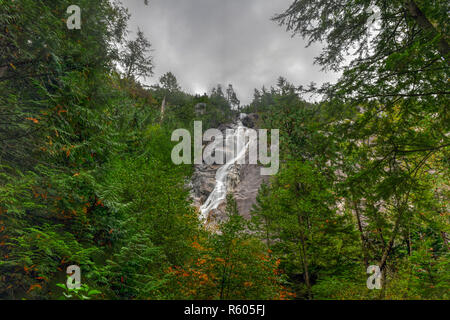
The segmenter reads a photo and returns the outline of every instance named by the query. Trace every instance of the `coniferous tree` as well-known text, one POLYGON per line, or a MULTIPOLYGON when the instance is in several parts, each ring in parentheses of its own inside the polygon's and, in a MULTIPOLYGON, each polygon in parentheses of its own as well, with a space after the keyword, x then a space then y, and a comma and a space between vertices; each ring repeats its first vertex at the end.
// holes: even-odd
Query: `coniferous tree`
POLYGON ((145 37, 144 33, 138 28, 137 37, 133 40, 128 40, 125 45, 125 49, 121 52, 120 61, 124 70, 124 76, 128 79, 136 79, 140 77, 147 77, 153 75, 153 65, 152 58, 150 54, 151 49, 151 44, 145 37))

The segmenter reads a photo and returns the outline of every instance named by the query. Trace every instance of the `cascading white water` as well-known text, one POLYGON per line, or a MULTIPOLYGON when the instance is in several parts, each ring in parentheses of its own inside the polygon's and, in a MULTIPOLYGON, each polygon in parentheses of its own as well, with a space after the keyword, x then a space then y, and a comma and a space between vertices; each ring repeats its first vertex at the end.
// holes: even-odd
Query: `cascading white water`
MULTIPOLYGON (((239 120, 232 133, 226 136, 224 145, 226 146, 232 143, 235 147, 232 149, 237 151, 233 154, 234 156, 217 170, 215 178, 216 182, 215 186, 205 203, 200 208, 201 213, 200 218, 201 221, 206 221, 209 213, 213 210, 218 208, 221 203, 226 199, 227 193, 227 179, 230 171, 239 160, 245 157, 250 145, 253 141, 248 141, 242 149, 238 150, 236 146, 237 144, 238 136, 244 137, 248 128, 244 126, 240 120, 239 120)), ((243 115, 242 113, 239 119, 242 119, 243 115)))

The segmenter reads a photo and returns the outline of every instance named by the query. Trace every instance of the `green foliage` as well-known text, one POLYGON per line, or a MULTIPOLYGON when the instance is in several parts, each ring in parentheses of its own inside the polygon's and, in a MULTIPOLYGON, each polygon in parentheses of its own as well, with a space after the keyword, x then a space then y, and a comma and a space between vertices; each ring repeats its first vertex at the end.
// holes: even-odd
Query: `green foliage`
POLYGON ((291 257, 280 265, 291 271, 295 265, 303 277, 290 277, 290 285, 305 297, 324 299, 445 299, 448 271, 444 271, 448 258, 448 96, 448 27, 445 1, 430 2, 422 1, 347 1, 337 6, 325 1, 300 1, 295 1, 285 12, 273 18, 293 33, 305 37, 311 43, 326 40, 325 49, 315 61, 325 68, 343 72, 337 84, 296 88, 281 78, 276 88, 255 90, 254 100, 246 111, 262 113, 263 126, 280 129, 282 157, 285 161, 279 174, 269 186, 262 188, 254 214, 255 228, 268 243, 285 251, 291 257), (314 219, 298 230, 294 220, 284 223, 296 208, 311 208, 325 218, 324 208, 337 208, 328 221, 336 224, 336 228, 327 229, 324 243, 314 219), (376 264, 381 267, 383 288, 380 292, 368 290, 365 285, 367 266, 376 264), (324 101, 314 105, 303 103, 300 93, 324 94, 324 101), (321 186, 320 181, 326 183, 317 189, 324 196, 328 190, 330 195, 320 200, 324 207, 314 207, 314 185, 321 186), (297 260, 294 254, 298 248, 289 242, 303 235, 306 250, 301 251, 297 260), (372 13, 370 9, 379 10, 378 31, 373 33, 369 25, 372 13), (296 193, 290 189, 298 183, 311 187, 296 193), (312 281, 307 285, 305 256, 308 260, 312 281), (300 169, 296 163, 307 164, 314 175, 300 169), (314 241, 309 241, 305 231, 314 230, 314 241), (332 254, 336 252, 345 258, 342 262, 332 254), (292 232, 282 238, 284 228, 292 232), (344 64, 349 56, 352 62, 344 64))
POLYGON ((153 75, 153 65, 152 58, 149 54, 151 46, 150 42, 146 39, 144 33, 138 29, 136 39, 126 41, 125 47, 124 51, 120 53, 120 61, 122 65, 124 70, 124 74, 127 79, 136 79, 140 77, 145 77, 153 75))
MULTIPOLYGON (((1 112, 6 114, 6 122, 1 124, 0 140, 8 142, 0 147, 0 258, 0 298, 55 298, 56 286, 65 276, 66 267, 73 264, 81 266, 83 287, 75 296, 89 296, 88 286, 101 289, 108 298, 165 298, 171 294, 163 289, 164 271, 168 265, 183 264, 191 254, 190 242, 199 231, 197 215, 190 205, 184 185, 191 172, 190 168, 173 166, 171 158, 170 124, 158 125, 160 117, 158 101, 138 83, 131 79, 121 79, 113 67, 119 58, 115 45, 122 42, 128 16, 122 7, 108 1, 83 1, 77 4, 83 8, 82 30, 68 30, 63 19, 69 1, 24 1, 3 4, 0 20, 2 52, 0 65, 9 67, 0 76, 1 112)), ((193 111, 193 104, 182 99, 182 106, 193 111)), ((133 76, 141 74, 132 67, 133 76)))
POLYGON ((64 290, 63 295, 57 300, 89 300, 101 294, 101 292, 97 290, 91 290, 88 285, 84 284, 82 284, 79 288, 75 288, 71 289, 66 286, 68 285, 60 283, 56 285, 64 290))
POLYGON ((218 262, 216 267, 217 279, 219 293, 218 299, 271 299, 275 298, 279 287, 278 281, 281 281, 275 273, 277 268, 275 259, 267 256, 262 243, 248 235, 246 231, 246 223, 243 217, 238 213, 236 201, 230 193, 227 197, 227 220, 219 226, 220 232, 211 238, 213 251, 212 255, 218 262), (245 290, 241 291, 244 286, 245 290))
POLYGON ((114 295, 115 298, 119 298, 126 299, 130 298, 143 299, 163 299, 167 297, 166 287, 167 277, 163 272, 169 265, 169 263, 162 248, 152 245, 151 237, 142 230, 137 234, 129 235, 130 238, 123 242, 123 246, 114 255, 111 260, 106 260, 106 266, 102 271, 101 276, 101 280, 114 295))
POLYGON ((177 92, 175 91, 180 91, 181 89, 175 76, 172 72, 169 72, 165 74, 160 78, 160 82, 163 89, 170 93, 177 92))
MULTIPOLYGON (((356 108, 350 103, 328 101, 318 104, 308 104, 300 98, 300 91, 281 77, 277 86, 268 91, 263 88, 264 96, 258 90, 248 112, 260 111, 263 127, 280 128, 280 137, 282 166, 279 173, 269 185, 261 188, 253 215, 253 230, 266 242, 275 253, 283 255, 281 265, 289 276, 289 286, 297 292, 297 297, 324 299, 441 299, 446 293, 435 285, 444 282, 449 272, 437 271, 432 284, 420 277, 415 285, 409 279, 416 279, 411 266, 412 260, 442 267, 448 259, 448 206, 446 148, 432 147, 434 138, 442 135, 433 133, 437 126, 414 114, 404 114, 401 105, 410 101, 400 102, 391 112, 378 115, 367 114, 366 105, 380 107, 380 102, 370 101, 356 108), (369 265, 380 265, 383 270, 383 290, 367 290, 366 282, 368 276, 365 272, 369 265), (428 257, 420 254, 420 243, 425 240, 431 241, 430 246, 434 254, 428 257), (301 208, 311 209, 309 214, 297 214, 301 208), (310 286, 306 280, 306 267, 310 276, 310 286), (305 189, 295 187, 303 184, 305 189), (301 251, 303 241, 306 249, 301 251)), ((432 122, 442 120, 434 115, 432 122)))
POLYGON ((269 188, 265 187, 262 190, 264 198, 260 197, 253 214, 254 229, 259 231, 260 237, 265 240, 272 251, 281 256, 281 265, 292 279, 300 277, 304 280, 300 283, 292 283, 298 294, 298 296, 312 297, 311 287, 314 280, 323 276, 328 276, 331 270, 344 270, 348 267, 352 267, 353 262, 347 259, 356 253, 352 249, 356 239, 355 234, 350 222, 352 218, 346 215, 337 215, 333 207, 334 197, 325 179, 309 163, 293 162, 288 163, 276 177, 269 188))
POLYGON ((280 77, 276 86, 255 91, 254 100, 243 112, 259 112, 262 127, 280 129, 281 165, 279 174, 261 188, 250 223, 240 216, 233 196, 227 196, 227 218, 214 233, 202 229, 185 185, 193 171, 191 167, 172 165, 170 133, 177 128, 193 129, 193 120, 202 120, 204 129, 233 121, 241 105, 231 84, 225 91, 220 84, 209 95, 193 96, 182 91, 175 76, 169 72, 160 79, 161 84, 147 89, 137 80, 153 73, 149 42, 140 31, 135 40, 125 40, 128 12, 118 2, 81 0, 76 4, 83 8, 81 31, 66 29, 67 7, 73 3, 67 0, 40 0, 0 1, 0 253, 0 299, 92 299, 287 299, 449 299, 448 242, 449 157, 447 1, 347 1, 335 6, 326 1, 300 0, 274 19, 312 42, 326 40, 326 48, 316 61, 322 66, 344 72, 336 85, 297 87, 280 77), (80 265, 82 272, 82 288, 70 290, 63 283, 68 265, 80 265), (369 290, 366 286, 368 265, 380 265, 383 278, 383 290, 369 290), (367 25, 371 3, 381 12, 380 31, 370 35, 367 25), (324 94, 324 102, 306 103, 301 93, 324 94), (346 68, 342 64, 353 47, 358 55, 346 68), (195 114, 197 103, 206 105, 206 114, 195 114), (124 75, 115 69, 121 63, 124 75))
POLYGON ((237 299, 279 299, 283 277, 278 269, 279 261, 274 257, 269 256, 265 245, 259 239, 252 236, 248 233, 245 219, 238 213, 236 203, 233 197, 230 193, 227 197, 227 219, 219 225, 217 232, 199 237, 191 244, 196 250, 190 261, 183 267, 170 268, 169 272, 172 276, 172 286, 177 287, 175 299, 218 299, 222 300, 237 299))

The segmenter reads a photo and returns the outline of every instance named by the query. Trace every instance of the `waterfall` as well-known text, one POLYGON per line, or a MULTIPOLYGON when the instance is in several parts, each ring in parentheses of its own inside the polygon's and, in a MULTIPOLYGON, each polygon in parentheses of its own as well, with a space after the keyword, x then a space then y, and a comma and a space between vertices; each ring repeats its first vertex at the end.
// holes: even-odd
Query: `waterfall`
POLYGON ((221 203, 226 199, 227 193, 227 180, 229 173, 239 159, 245 158, 250 145, 253 141, 248 141, 241 150, 237 150, 237 140, 238 136, 245 137, 245 133, 248 128, 243 125, 241 121, 243 115, 242 113, 230 136, 229 133, 225 138, 224 145, 228 146, 230 142, 234 145, 232 158, 229 160, 217 170, 215 178, 215 187, 205 202, 200 208, 201 213, 199 217, 201 221, 206 221, 209 213, 213 210, 218 208, 221 203))

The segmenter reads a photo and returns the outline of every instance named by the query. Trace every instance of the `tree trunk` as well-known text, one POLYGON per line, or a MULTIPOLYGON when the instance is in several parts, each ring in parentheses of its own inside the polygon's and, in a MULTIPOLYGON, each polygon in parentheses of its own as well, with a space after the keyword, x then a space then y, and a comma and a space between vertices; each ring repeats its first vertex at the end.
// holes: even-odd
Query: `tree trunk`
POLYGON ((392 248, 399 229, 401 219, 402 215, 400 212, 399 215, 396 220, 393 232, 389 241, 385 248, 384 248, 382 257, 379 265, 381 272, 385 268, 386 262, 390 252, 392 248))
POLYGON ((269 257, 272 258, 271 247, 270 239, 269 222, 267 217, 264 217, 266 233, 266 244, 269 250, 269 257))
POLYGON ((441 236, 447 249, 448 251, 449 249, 448 237, 445 231, 444 233, 442 230, 441 235, 441 236))
POLYGON ((161 114, 160 123, 162 123, 164 118, 165 109, 166 103, 166 96, 164 96, 164 98, 162 102, 161 109, 161 114))
POLYGON ((385 267, 384 269, 381 270, 381 284, 380 299, 385 299, 386 281, 386 275, 387 271, 385 267))
POLYGON ((412 249, 411 234, 409 226, 406 231, 404 236, 407 247, 408 256, 411 256, 412 252, 412 249))
POLYGON ((441 37, 440 38, 437 49, 442 57, 448 62, 448 55, 450 51, 449 45, 445 37, 441 34, 436 29, 417 5, 414 0, 407 0, 405 3, 406 8, 411 18, 415 20, 417 24, 421 27, 422 30, 430 34, 429 39, 433 39, 437 36, 441 37))
POLYGON ((369 267, 369 261, 368 254, 367 241, 366 237, 364 235, 361 220, 359 209, 358 205, 356 201, 353 201, 353 203, 357 219, 358 229, 360 233, 361 242, 362 246, 363 258, 366 269, 369 267))
POLYGON ((301 255, 304 271, 304 277, 307 288, 308 295, 308 299, 312 301, 312 296, 310 278, 308 267, 308 261, 307 256, 305 239, 304 234, 302 230, 303 222, 301 215, 298 215, 298 221, 300 229, 300 245, 301 243, 300 250, 300 257, 301 255))
POLYGON ((7 66, 2 66, 4 67, 0 67, 0 78, 4 76, 5 73, 6 75, 7 68, 8 70, 7 66))

